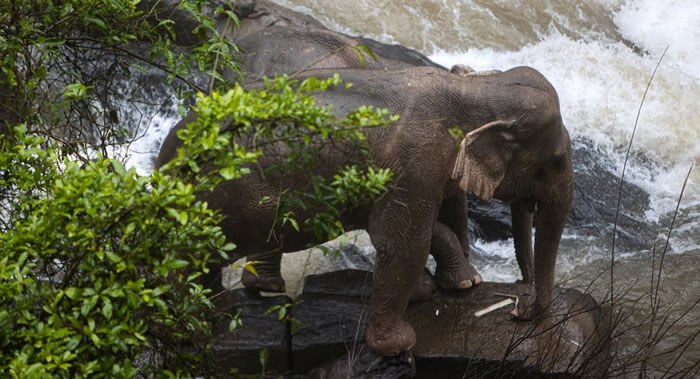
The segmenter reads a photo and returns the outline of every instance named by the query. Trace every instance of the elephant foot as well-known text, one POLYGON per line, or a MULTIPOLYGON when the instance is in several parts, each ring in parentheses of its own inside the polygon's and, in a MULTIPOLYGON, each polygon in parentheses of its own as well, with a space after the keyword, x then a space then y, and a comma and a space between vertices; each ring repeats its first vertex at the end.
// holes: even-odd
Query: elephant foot
POLYGON ((286 291, 286 288, 284 280, 279 272, 265 272, 259 270, 257 276, 248 270, 244 270, 241 279, 242 283, 247 289, 251 289, 266 292, 281 293, 286 291))
POLYGON ((386 324, 386 328, 377 328, 372 322, 368 327, 366 340, 370 349, 376 353, 385 356, 396 356, 402 352, 410 350, 415 344, 416 340, 416 334, 412 327, 404 320, 400 320, 396 323, 386 324))
POLYGON ((475 268, 467 261, 465 261, 456 268, 449 268, 438 266, 436 269, 435 281, 440 288, 447 289, 467 289, 482 282, 482 278, 475 268))
POLYGON ((418 280, 417 284, 409 299, 409 303, 416 303, 421 302, 427 300, 431 298, 436 289, 436 286, 431 274, 427 269, 424 269, 421 275, 418 280))
POLYGON ((545 315, 546 311, 545 307, 540 306, 537 302, 533 301, 533 296, 521 296, 517 306, 511 313, 517 320, 526 321, 531 321, 536 320, 541 318, 545 315))

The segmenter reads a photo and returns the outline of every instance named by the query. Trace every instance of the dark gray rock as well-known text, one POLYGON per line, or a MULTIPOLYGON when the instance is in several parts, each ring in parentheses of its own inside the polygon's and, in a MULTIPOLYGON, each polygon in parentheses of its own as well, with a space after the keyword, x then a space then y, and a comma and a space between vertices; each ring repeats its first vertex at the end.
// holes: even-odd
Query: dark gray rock
POLYGON ((260 296, 258 292, 243 289, 229 291, 226 295, 225 305, 218 303, 219 309, 225 310, 234 316, 241 310, 240 318, 242 322, 233 332, 229 331, 230 317, 220 317, 214 324, 214 338, 212 349, 212 356, 217 372, 223 374, 228 373, 230 369, 235 368, 242 374, 259 374, 263 372, 259 356, 261 350, 267 349, 268 357, 264 372, 271 374, 282 374, 290 372, 291 367, 289 358, 290 342, 289 322, 278 320, 278 313, 275 311, 265 316, 266 311, 272 307, 293 302, 288 296, 283 295, 271 297, 260 296))
MULTIPOLYGON (((583 138, 578 138, 573 141, 573 157, 575 176, 575 187, 572 207, 567 224, 567 228, 582 236, 600 236, 602 230, 611 236, 615 221, 618 198, 620 194, 620 175, 611 172, 609 168, 617 166, 608 152, 604 152, 590 140, 583 138)), ((623 247, 627 250, 646 250, 656 234, 657 226, 647 221, 644 214, 650 207, 649 194, 639 186, 626 182, 623 186, 617 225, 619 247, 623 247)))
POLYGON ((386 357, 380 356, 365 347, 358 353, 354 355, 349 353, 325 364, 309 372, 306 376, 307 379, 346 378, 379 379, 398 379, 411 378, 415 377, 415 367, 413 355, 409 352, 406 352, 394 357, 386 357))
POLYGON ((526 322, 515 321, 510 313, 511 305, 478 318, 474 317, 475 312, 504 299, 494 294, 505 293, 526 297, 527 287, 521 284, 493 283, 483 283, 469 291, 459 292, 439 292, 428 301, 409 306, 405 317, 417 333, 417 343, 413 351, 416 360, 417 378, 461 378, 465 375, 469 377, 540 377, 545 375, 566 376, 596 376, 598 368, 602 368, 607 356, 607 342, 601 309, 591 296, 572 289, 556 289, 552 315, 540 321, 526 322))
POLYGON ((328 296, 333 297, 348 297, 359 298, 363 301, 370 297, 372 289, 372 272, 364 270, 350 269, 341 270, 317 275, 307 276, 304 280, 304 290, 301 298, 308 298, 314 296, 324 297, 328 296))
POLYGON ((495 199, 488 201, 484 201, 472 194, 468 192, 468 204, 469 234, 470 240, 480 239, 488 242, 502 240, 506 240, 512 237, 512 223, 510 211, 510 205, 502 201, 495 199))
POLYGON ((369 313, 368 295, 371 290, 372 272, 357 270, 344 270, 318 275, 308 276, 305 280, 304 291, 297 301, 297 305, 293 310, 293 317, 304 324, 296 328, 296 332, 292 339, 292 356, 295 372, 303 373, 320 366, 325 362, 347 354, 353 356, 367 348, 364 342, 369 313))
POLYGON ((223 319, 215 325, 214 359, 217 372, 223 374, 235 367, 243 374, 258 374, 263 371, 258 357, 261 349, 268 349, 267 374, 306 375, 310 378, 436 378, 493 377, 600 376, 608 363, 607 329, 602 310, 591 296, 572 289, 556 288, 551 316, 535 322, 518 322, 510 315, 511 305, 476 319, 473 313, 503 299, 495 293, 506 293, 527 297, 528 287, 522 284, 484 283, 468 291, 441 291, 425 302, 409 305, 405 318, 416 330, 417 342, 412 351, 396 357, 380 357, 369 350, 365 342, 365 332, 368 320, 372 273, 360 270, 344 270, 306 277, 304 291, 291 311, 291 318, 301 323, 292 336, 287 322, 278 322, 277 313, 263 315, 270 307, 290 303, 287 296, 262 297, 257 293, 245 290, 231 291, 219 307, 235 313, 240 309, 243 322, 234 332, 228 332, 228 319, 223 319))

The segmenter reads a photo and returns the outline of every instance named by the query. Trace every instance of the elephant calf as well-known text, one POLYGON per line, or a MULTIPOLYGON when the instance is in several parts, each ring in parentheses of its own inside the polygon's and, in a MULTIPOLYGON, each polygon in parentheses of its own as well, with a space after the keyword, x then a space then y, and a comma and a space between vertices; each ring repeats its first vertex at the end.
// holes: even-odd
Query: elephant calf
MULTIPOLYGON (((318 70, 302 75, 325 78, 339 72, 344 81, 354 83, 352 87, 336 86, 314 96, 321 105, 334 104, 333 110, 339 117, 363 105, 386 108, 402 117, 389 127, 365 130, 370 157, 377 166, 391 169, 395 176, 390 189, 380 201, 369 209, 357 209, 341 218, 345 226, 366 229, 377 251, 367 341, 370 348, 379 354, 390 355, 409 349, 415 344, 415 332, 401 317, 418 282, 432 246, 445 246, 445 251, 461 250, 468 242, 445 229, 466 227, 466 207, 463 191, 470 191, 484 199, 498 198, 512 203, 515 249, 526 281, 534 280, 535 298, 520 308, 520 318, 533 318, 544 312, 551 301, 557 251, 572 196, 573 176, 569 135, 561 119, 557 92, 542 75, 532 68, 520 67, 490 75, 458 75, 430 67, 416 67, 393 71, 345 69, 318 70), (537 213, 534 264, 530 237, 533 211, 537 213), (459 147, 448 130, 458 126, 466 136, 459 147)), ((268 251, 294 251, 314 242, 313 235, 275 224, 276 201, 285 189, 262 177, 256 169, 238 180, 224 182, 205 198, 212 208, 219 209, 227 216, 222 225, 228 239, 236 243, 241 254, 253 254, 268 251), (272 200, 260 204, 263 195, 272 200), (272 228, 276 238, 268 239, 272 228)), ((362 164, 366 157, 324 149, 324 173, 328 175, 349 164, 362 164)), ((161 149, 157 164, 161 165, 172 158, 181 143, 172 131, 161 149)), ((465 255, 449 253, 446 258, 450 267, 464 267, 465 255)), ((263 156, 258 163, 264 168, 274 164, 274 158, 263 156)), ((303 189, 304 183, 291 182, 289 187, 303 189)), ((304 210, 294 210, 297 217, 304 218, 304 210)), ((220 280, 209 285, 220 288, 220 280)))

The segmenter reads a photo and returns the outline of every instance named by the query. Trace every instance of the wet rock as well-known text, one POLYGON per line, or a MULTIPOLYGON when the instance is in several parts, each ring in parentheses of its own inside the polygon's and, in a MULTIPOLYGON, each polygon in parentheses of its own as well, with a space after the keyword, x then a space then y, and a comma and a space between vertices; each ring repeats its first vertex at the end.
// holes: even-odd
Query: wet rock
POLYGON ((306 277, 304 281, 304 288, 302 296, 306 298, 313 296, 325 297, 324 296, 356 297, 364 300, 370 297, 372 289, 372 272, 364 270, 352 269, 345 269, 318 275, 311 275, 306 277))
POLYGON ((488 201, 484 201, 469 192, 468 198, 469 237, 472 242, 477 238, 488 242, 500 240, 506 240, 512 237, 512 221, 510 211, 510 205, 502 201, 495 199, 488 201))
POLYGON ((591 296, 572 289, 557 288, 550 316, 538 322, 517 322, 509 313, 513 306, 508 306, 477 319, 473 313, 503 299, 495 293, 506 293, 527 297, 528 287, 522 284, 484 283, 466 292, 440 291, 427 301, 410 305, 404 317, 415 329, 418 341, 411 352, 395 357, 380 357, 369 350, 365 342, 365 332, 368 322, 372 272, 360 270, 344 270, 306 277, 304 291, 290 311, 293 322, 300 322, 291 335, 288 325, 277 320, 277 312, 266 316, 264 312, 272 306, 288 304, 291 300, 287 296, 265 297, 245 289, 231 291, 223 307, 235 314, 240 308, 243 322, 233 333, 227 331, 228 321, 224 320, 216 324, 214 348, 217 371, 224 374, 234 367, 244 374, 258 374, 263 371, 259 361, 259 350, 268 349, 267 373, 306 375, 311 378, 334 377, 375 378, 443 378, 484 377, 597 376, 597 369, 605 369, 608 355, 603 313, 591 296))
MULTIPOLYGON (((575 177, 575 185, 573 203, 566 227, 582 236, 600 236, 601 230, 612 232, 615 221, 618 198, 620 191, 620 176, 608 170, 617 165, 610 156, 589 140, 584 138, 577 138, 572 142, 575 177)), ((625 182, 622 188, 622 194, 617 224, 620 247, 624 246, 628 250, 643 250, 648 248, 656 233, 657 227, 646 220, 645 213, 649 208, 650 204, 649 195, 645 190, 631 183, 625 182)))
POLYGON ((394 357, 385 357, 378 355, 365 347, 362 350, 355 354, 348 353, 317 368, 308 373, 305 378, 310 379, 341 378, 386 379, 411 378, 415 377, 415 367, 413 355, 409 352, 406 352, 394 357))
MULTIPOLYGON (((286 294, 293 299, 301 295, 305 276, 349 269, 355 269, 373 271, 376 251, 372 245, 366 232, 362 231, 352 231, 337 239, 323 244, 326 254, 319 248, 314 248, 292 253, 284 254, 282 258, 281 273, 286 283, 286 294)), ((239 266, 235 267, 229 266, 223 270, 223 283, 226 288, 242 288, 241 278, 245 257, 235 262, 239 266)))
POLYGON ((320 366, 325 362, 347 354, 354 356, 367 348, 364 342, 369 313, 368 297, 371 291, 372 272, 358 270, 345 270, 305 277, 304 291, 297 301, 297 305, 292 312, 294 318, 300 321, 303 325, 298 327, 292 339, 292 356, 295 371, 303 373, 320 366))
POLYGON ((234 316, 240 310, 240 319, 242 323, 231 332, 229 330, 230 318, 223 317, 214 322, 214 340, 212 346, 212 357, 218 373, 224 374, 235 368, 242 374, 260 374, 263 370, 259 355, 261 350, 266 349, 268 357, 264 373, 273 374, 282 374, 290 371, 289 353, 290 349, 290 332, 288 323, 278 320, 278 314, 275 310, 268 315, 264 313, 272 307, 287 304, 293 301, 286 296, 263 297, 258 292, 241 289, 230 291, 226 294, 227 298, 223 301, 226 305, 218 305, 234 316))
POLYGON ((417 342, 413 352, 416 359, 417 378, 451 378, 492 376, 497 377, 515 377, 551 375, 564 376, 595 375, 595 370, 607 358, 607 347, 602 325, 602 311, 592 297, 572 289, 556 289, 552 315, 538 322, 517 322, 509 312, 513 309, 511 305, 478 318, 474 317, 475 312, 504 299, 494 294, 505 293, 522 296, 526 291, 526 285, 501 283, 483 283, 471 290, 463 292, 440 292, 428 301, 410 306, 405 317, 417 333, 417 342))

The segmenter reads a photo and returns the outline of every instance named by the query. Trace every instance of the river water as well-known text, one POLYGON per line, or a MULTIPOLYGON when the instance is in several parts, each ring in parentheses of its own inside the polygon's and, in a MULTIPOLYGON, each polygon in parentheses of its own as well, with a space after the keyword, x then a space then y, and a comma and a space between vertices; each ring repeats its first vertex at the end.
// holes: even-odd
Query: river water
MULTIPOLYGON (((559 92, 563 119, 575 142, 583 137, 593 142, 600 155, 600 163, 619 178, 641 100, 653 70, 667 45, 668 49, 653 80, 640 115, 625 179, 648 192, 649 202, 637 222, 652 225, 653 235, 639 235, 640 243, 648 248, 616 251, 615 283, 617 291, 629 287, 628 299, 648 293, 652 264, 652 244, 661 250, 688 170, 694 164, 682 199, 662 272, 660 293, 665 309, 678 316, 700 297, 700 280, 697 273, 700 259, 700 125, 698 121, 700 94, 700 0, 590 0, 586 1, 436 0, 275 0, 280 4, 314 16, 331 29, 415 48, 446 68, 457 63, 468 64, 477 70, 506 69, 520 65, 532 66, 542 72, 559 92)), ((598 234, 583 237, 570 228, 566 230, 558 258, 557 280, 569 286, 585 286, 603 272, 603 277, 594 282, 591 291, 598 299, 604 298, 610 289, 609 265, 612 230, 609 225, 601 225, 598 234)), ((512 281, 520 277, 510 241, 489 242, 475 241, 482 255, 477 265, 486 281, 512 281)), ((169 125, 155 122, 149 136, 140 142, 146 146, 162 139, 169 125)), ((695 309, 687 319, 684 336, 700 328, 700 309, 695 309)), ((681 362, 692 363, 700 359, 700 341, 696 341, 681 362)), ((148 170, 151 163, 146 154, 131 163, 148 170)), ((617 193, 619 182, 613 181, 600 190, 617 193)), ((682 337, 673 337, 662 346, 670 347, 682 337)), ((580 163, 576 170, 587 170, 580 163)))

